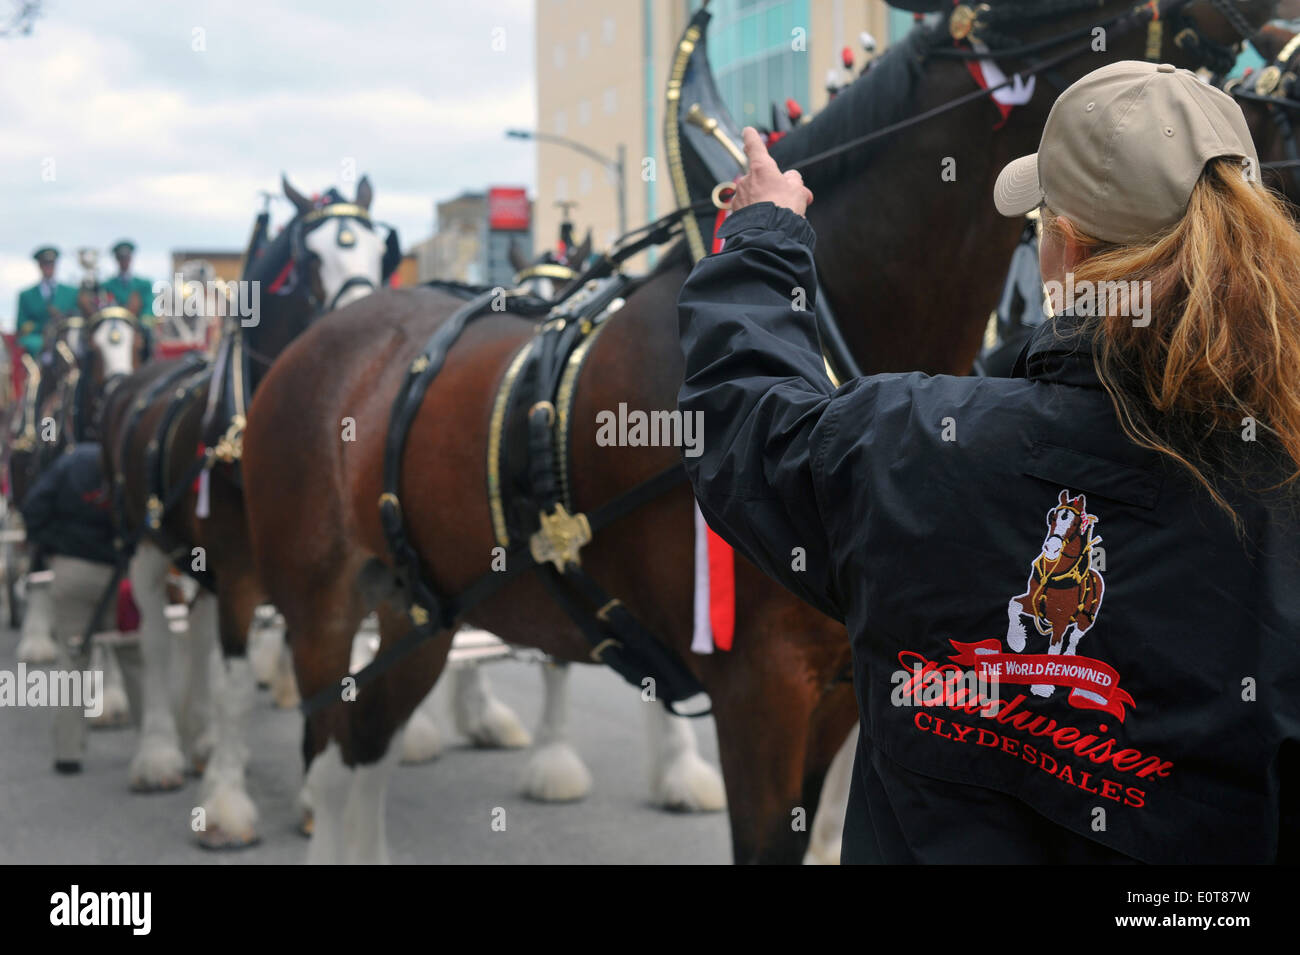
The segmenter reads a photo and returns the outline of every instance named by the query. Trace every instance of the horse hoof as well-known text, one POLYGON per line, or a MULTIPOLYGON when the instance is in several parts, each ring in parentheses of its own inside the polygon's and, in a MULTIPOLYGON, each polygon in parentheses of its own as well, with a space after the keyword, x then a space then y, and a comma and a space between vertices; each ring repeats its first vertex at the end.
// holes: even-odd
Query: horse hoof
POLYGON ((184 784, 184 775, 179 772, 175 774, 154 775, 148 778, 132 776, 129 785, 130 792, 137 794, 150 794, 173 791, 181 788, 184 784))
POLYGON ((305 810, 297 828, 298 833, 305 838, 311 838, 314 831, 314 818, 313 813, 309 810, 305 810))
POLYGON ((654 788, 654 800, 657 805, 666 810, 679 813, 723 811, 726 807, 726 795, 722 778, 719 771, 696 753, 688 753, 675 759, 654 788))
POLYGON ((523 748, 529 746, 532 741, 531 736, 514 712, 506 705, 496 700, 490 700, 479 720, 465 730, 465 734, 477 748, 523 748))
POLYGON ((243 849, 255 846, 260 842, 260 838, 255 831, 250 830, 242 833, 228 831, 218 827, 213 827, 195 834, 200 847, 209 850, 226 851, 243 849))
POLYGON ((97 730, 112 730, 124 728, 131 723, 129 711, 124 710, 111 711, 107 710, 100 716, 89 720, 90 728, 97 730))
POLYGON ((591 791, 592 779, 589 771, 576 752, 566 743, 550 743, 538 749, 530 759, 525 769, 523 791, 525 797, 544 802, 566 802, 580 800, 591 791))
POLYGON ((405 728, 401 744, 401 764, 412 765, 430 761, 441 755, 447 744, 446 736, 438 724, 418 708, 412 715, 405 728))
POLYGON ((16 657, 18 661, 31 665, 41 665, 53 663, 58 659, 58 649, 49 634, 32 633, 23 636, 16 649, 16 657))

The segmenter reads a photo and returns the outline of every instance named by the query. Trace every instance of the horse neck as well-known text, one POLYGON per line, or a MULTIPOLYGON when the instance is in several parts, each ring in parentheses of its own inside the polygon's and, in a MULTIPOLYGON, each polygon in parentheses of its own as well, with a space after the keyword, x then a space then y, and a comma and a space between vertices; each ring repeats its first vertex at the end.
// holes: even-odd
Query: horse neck
POLYGON ((295 338, 304 331, 314 318, 315 313, 306 295, 295 293, 287 295, 269 295, 262 299, 258 324, 250 327, 244 332, 247 345, 250 350, 249 375, 249 391, 254 390, 269 369, 269 363, 274 361, 295 338))
MULTIPOLYGON (((1015 107, 1003 129, 993 129, 1000 117, 993 105, 981 100, 902 133, 881 149, 867 168, 829 189, 822 187, 807 215, 819 237, 816 253, 821 291, 839 319, 846 342, 865 373, 918 370, 929 373, 967 374, 979 350, 988 318, 1000 295, 1010 259, 1023 230, 1023 220, 1001 217, 991 198, 998 173, 1011 160, 1036 151, 1057 89, 1042 75, 1031 103, 1015 107), (953 160, 954 182, 941 178, 947 159, 953 160)), ((918 112, 952 101, 974 89, 970 73, 962 62, 930 59, 914 96, 918 112)), ((1099 66, 1098 53, 1080 53, 1050 72, 1066 86, 1099 66)), ((1049 24, 1023 36, 1029 41, 1108 17, 1119 4, 1049 24)), ((1140 29, 1117 39, 1102 59, 1106 62, 1141 56, 1144 34, 1140 29)))

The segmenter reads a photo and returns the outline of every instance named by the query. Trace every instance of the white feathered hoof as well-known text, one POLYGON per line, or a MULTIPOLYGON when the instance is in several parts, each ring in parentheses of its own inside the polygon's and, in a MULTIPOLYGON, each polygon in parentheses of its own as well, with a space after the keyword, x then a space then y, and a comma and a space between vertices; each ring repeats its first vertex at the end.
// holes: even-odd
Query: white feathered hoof
POLYGON ((814 836, 803 859, 802 865, 825 865, 836 866, 840 865, 840 845, 824 844, 814 836))
POLYGON ((189 773, 194 776, 201 776, 205 773, 208 762, 215 748, 216 742, 215 735, 212 729, 208 727, 192 745, 189 761, 189 773))
MULTIPOLYGON (((532 737, 514 712, 503 703, 495 699, 488 699, 476 718, 462 724, 459 730, 476 746, 482 748, 523 748, 531 745, 532 737)), ((579 798, 586 793, 585 789, 581 795, 567 798, 579 798)))
POLYGON ((199 846, 209 849, 238 849, 253 846, 261 840, 256 830, 257 812, 255 805, 242 789, 234 787, 223 787, 214 791, 204 803, 204 829, 195 833, 199 846))
POLYGON ((280 709, 295 709, 301 704, 301 698, 291 664, 287 666, 277 666, 270 685, 273 704, 280 709))
POLYGON ((425 713, 422 708, 417 708, 407 723, 402 739, 401 760, 402 764, 417 764, 430 761, 441 755, 448 743, 446 735, 436 722, 425 713))
POLYGON ((726 809, 725 787, 719 771, 695 752, 686 752, 674 759, 653 787, 652 798, 654 804, 668 811, 685 813, 722 811, 726 809))
POLYGON ((129 767, 129 786, 133 793, 149 793, 176 790, 184 784, 185 758, 178 747, 162 742, 152 742, 146 739, 139 748, 129 767))
POLYGON ((564 802, 580 800, 589 794, 592 784, 590 772, 574 749, 568 743, 556 742, 539 747, 531 756, 525 768, 523 782, 523 792, 526 797, 543 802, 564 802))
POLYGON ((101 730, 122 728, 130 724, 130 713, 128 700, 125 691, 121 686, 113 685, 106 685, 104 689, 102 713, 97 717, 89 718, 88 722, 91 728, 101 730))
POLYGON ((49 632, 38 628, 33 628, 24 632, 16 650, 17 661, 32 665, 43 665, 55 662, 58 655, 57 647, 49 632))

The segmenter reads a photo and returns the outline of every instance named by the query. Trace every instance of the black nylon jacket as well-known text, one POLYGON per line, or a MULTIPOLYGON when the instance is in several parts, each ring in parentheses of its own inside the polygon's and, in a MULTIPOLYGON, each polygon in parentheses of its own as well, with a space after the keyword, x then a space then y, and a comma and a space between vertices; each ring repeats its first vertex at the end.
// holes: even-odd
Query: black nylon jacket
POLYGON ((50 553, 106 564, 115 564, 117 557, 113 543, 114 531, 103 474, 100 444, 85 441, 58 457, 41 475, 24 499, 22 510, 27 536, 50 553))
MULTIPOLYGON (((703 512, 713 528, 775 580, 848 627, 861 728, 843 847, 847 862, 1119 862, 1182 863, 1295 861, 1300 844, 1300 537, 1294 512, 1255 495, 1228 496, 1246 526, 1244 544, 1221 509, 1182 470, 1125 439, 1095 371, 1081 320, 1065 314, 1039 328, 1008 380, 882 373, 832 387, 819 354, 814 321, 813 229, 794 213, 765 202, 736 212, 723 224, 724 250, 698 263, 680 294, 680 332, 686 367, 679 408, 703 413, 704 453, 684 460, 703 512), (970 680, 982 672, 998 679, 962 693, 942 678, 970 680), (796 546, 806 552, 806 571, 791 569, 796 546), (806 311, 792 307, 796 287, 806 291, 806 311)), ((1243 441, 1241 454, 1268 453, 1243 441)))

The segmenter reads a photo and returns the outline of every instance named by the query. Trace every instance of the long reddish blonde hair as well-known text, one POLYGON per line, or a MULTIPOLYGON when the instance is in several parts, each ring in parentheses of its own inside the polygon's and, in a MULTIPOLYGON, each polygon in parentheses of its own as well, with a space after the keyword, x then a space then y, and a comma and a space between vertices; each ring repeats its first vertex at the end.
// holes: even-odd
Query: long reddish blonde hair
POLYGON ((1132 441, 1169 457, 1189 471, 1242 531, 1241 521, 1222 493, 1225 480, 1246 478, 1241 456, 1215 453, 1254 428, 1270 454, 1267 468, 1259 460, 1247 469, 1278 478, 1257 491, 1283 491, 1292 497, 1300 471, 1300 234, 1284 201, 1245 175, 1239 161, 1222 157, 1206 164, 1181 222, 1142 245, 1115 246, 1082 234, 1069 222, 1044 209, 1043 229, 1067 233, 1088 252, 1074 268, 1075 282, 1150 282, 1150 324, 1137 328, 1130 317, 1098 309, 1094 354, 1098 375, 1112 399, 1121 427, 1132 441))

